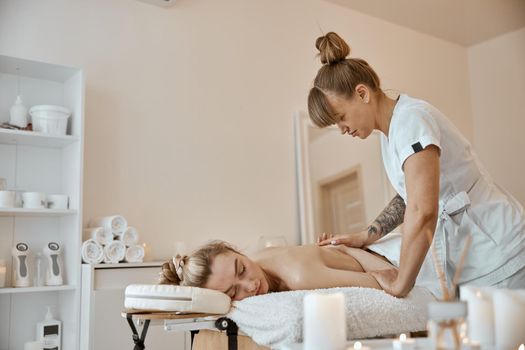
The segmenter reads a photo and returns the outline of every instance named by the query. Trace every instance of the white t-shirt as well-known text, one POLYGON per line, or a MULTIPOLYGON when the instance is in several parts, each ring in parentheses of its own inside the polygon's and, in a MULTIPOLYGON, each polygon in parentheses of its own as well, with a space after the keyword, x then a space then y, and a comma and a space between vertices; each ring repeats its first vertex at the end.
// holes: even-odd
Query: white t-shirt
POLYGON ((390 125, 388 138, 381 133, 381 144, 384 166, 390 182, 399 195, 407 202, 407 197, 403 164, 409 157, 431 145, 437 146, 440 151, 439 217, 433 243, 448 280, 452 279, 456 266, 459 261, 468 234, 472 235, 472 242, 459 282, 483 285, 494 284, 506 278, 525 266, 525 217, 523 207, 508 193, 496 185, 480 163, 470 144, 457 129, 438 109, 426 102, 402 94, 394 109, 390 125))

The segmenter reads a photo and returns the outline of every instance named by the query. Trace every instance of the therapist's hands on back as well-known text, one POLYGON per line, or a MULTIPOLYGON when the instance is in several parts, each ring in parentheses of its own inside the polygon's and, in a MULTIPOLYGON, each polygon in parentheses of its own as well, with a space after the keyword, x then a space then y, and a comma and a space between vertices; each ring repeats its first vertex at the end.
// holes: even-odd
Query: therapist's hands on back
POLYGON ((368 243, 369 237, 368 231, 360 231, 362 232, 347 234, 342 234, 336 235, 324 233, 319 236, 316 243, 320 246, 331 245, 340 245, 342 244, 349 247, 360 248, 364 247, 368 243))

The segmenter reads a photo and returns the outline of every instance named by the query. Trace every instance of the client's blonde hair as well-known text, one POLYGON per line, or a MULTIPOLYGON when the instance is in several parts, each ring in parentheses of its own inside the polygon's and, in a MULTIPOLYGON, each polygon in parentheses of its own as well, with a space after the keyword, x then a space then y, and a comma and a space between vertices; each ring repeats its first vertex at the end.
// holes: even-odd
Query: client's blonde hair
POLYGON ((182 256, 178 255, 163 264, 161 268, 159 284, 168 284, 199 287, 203 286, 211 273, 211 264, 216 256, 224 253, 231 252, 240 253, 228 243, 223 241, 212 241, 192 253, 188 256, 186 255, 182 256))

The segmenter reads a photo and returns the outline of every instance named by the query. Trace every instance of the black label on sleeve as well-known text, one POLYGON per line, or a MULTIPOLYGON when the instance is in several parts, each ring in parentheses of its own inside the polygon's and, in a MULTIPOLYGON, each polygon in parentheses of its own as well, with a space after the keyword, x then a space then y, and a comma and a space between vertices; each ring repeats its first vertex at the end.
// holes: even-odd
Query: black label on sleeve
POLYGON ((423 148, 420 142, 418 142, 414 144, 413 143, 412 147, 414 151, 414 153, 417 153, 423 150, 423 148))

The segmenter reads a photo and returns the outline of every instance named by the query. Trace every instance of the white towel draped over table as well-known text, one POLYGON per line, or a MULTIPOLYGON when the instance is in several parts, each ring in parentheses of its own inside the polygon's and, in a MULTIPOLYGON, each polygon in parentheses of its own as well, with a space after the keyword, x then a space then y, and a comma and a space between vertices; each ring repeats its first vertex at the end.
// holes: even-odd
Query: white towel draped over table
POLYGON ((427 317, 427 303, 436 299, 426 288, 416 286, 406 298, 396 298, 381 290, 357 287, 324 289, 312 291, 293 291, 267 294, 248 298, 241 301, 234 302, 232 310, 228 315, 239 326, 240 330, 252 338, 256 343, 277 348, 285 344, 302 341, 303 321, 303 299, 306 294, 314 292, 319 293, 329 293, 342 292, 345 296, 347 323, 347 339, 356 339, 398 334, 425 330, 427 317))

